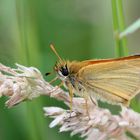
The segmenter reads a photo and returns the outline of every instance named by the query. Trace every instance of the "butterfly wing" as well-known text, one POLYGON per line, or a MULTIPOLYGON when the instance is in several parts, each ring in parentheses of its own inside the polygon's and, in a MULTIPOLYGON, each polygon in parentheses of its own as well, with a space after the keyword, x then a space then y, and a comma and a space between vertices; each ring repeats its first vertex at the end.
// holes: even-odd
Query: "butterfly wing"
POLYGON ((98 98, 109 102, 115 104, 121 103, 125 105, 128 105, 130 100, 137 94, 140 92, 140 56, 132 56, 125 58, 121 59, 103 60, 96 61, 96 64, 93 60, 93 65, 91 61, 91 64, 80 69, 78 73, 78 78, 82 83, 85 88, 90 95, 91 96, 95 96, 98 98))

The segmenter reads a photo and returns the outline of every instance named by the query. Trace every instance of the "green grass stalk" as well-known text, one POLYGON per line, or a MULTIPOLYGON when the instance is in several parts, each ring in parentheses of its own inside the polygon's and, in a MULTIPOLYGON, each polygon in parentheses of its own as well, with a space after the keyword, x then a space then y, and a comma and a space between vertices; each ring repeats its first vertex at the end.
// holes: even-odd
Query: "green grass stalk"
POLYGON ((121 39, 119 37, 119 33, 125 29, 125 23, 124 18, 123 7, 122 0, 113 0, 111 1, 112 3, 112 9, 113 23, 113 27, 115 39, 116 52, 116 56, 118 57, 127 56, 128 54, 127 42, 125 37, 121 39))
MULTIPOLYGON (((39 55, 37 55, 37 47, 34 42, 36 42, 36 38, 34 41, 35 35, 31 32, 35 32, 34 31, 33 25, 31 25, 31 19, 29 9, 30 4, 29 3, 27 0, 23 0, 19 1, 17 0, 16 2, 17 10, 18 8, 17 14, 19 15, 17 15, 19 30, 20 40, 21 44, 18 54, 19 52, 19 56, 22 56, 22 58, 21 62, 26 65, 30 66, 34 64, 36 64, 37 66, 38 61, 36 61, 36 60, 39 55), (36 55, 36 56, 34 55, 35 53, 36 55)), ((27 139, 32 140, 39 140, 39 139, 43 140, 42 124, 42 120, 43 116, 42 111, 38 111, 38 109, 41 109, 41 100, 38 100, 38 102, 31 102, 33 103, 27 102, 27 123, 28 121, 27 128, 28 132, 29 130, 29 135, 27 138, 27 139)))

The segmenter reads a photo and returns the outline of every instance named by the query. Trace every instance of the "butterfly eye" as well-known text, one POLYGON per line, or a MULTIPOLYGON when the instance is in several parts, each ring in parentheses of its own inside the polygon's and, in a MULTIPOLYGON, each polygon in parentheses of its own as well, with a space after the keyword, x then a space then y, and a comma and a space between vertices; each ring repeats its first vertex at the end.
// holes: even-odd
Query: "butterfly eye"
POLYGON ((68 76, 69 74, 69 72, 67 66, 63 67, 61 67, 61 71, 63 76, 68 76))

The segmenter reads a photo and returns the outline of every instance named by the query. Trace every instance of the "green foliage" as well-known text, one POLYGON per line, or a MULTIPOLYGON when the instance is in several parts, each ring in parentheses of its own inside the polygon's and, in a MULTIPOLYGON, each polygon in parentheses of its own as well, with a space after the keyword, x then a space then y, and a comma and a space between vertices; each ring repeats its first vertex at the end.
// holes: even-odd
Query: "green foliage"
POLYGON ((119 36, 119 32, 122 32, 125 28, 123 8, 122 0, 112 0, 112 9, 113 21, 114 33, 115 39, 116 49, 117 57, 125 56, 128 55, 128 49, 126 45, 126 38, 120 39, 119 36))

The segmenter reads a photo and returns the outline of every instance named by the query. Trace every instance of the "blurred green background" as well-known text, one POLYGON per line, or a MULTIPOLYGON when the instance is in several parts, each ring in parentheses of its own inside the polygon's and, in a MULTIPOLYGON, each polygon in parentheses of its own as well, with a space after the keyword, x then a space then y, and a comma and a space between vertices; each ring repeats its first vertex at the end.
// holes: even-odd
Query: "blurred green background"
MULTIPOLYGON (((15 62, 28 66, 35 66, 44 74, 49 71, 51 71, 57 59, 53 52, 49 48, 50 43, 53 43, 61 57, 70 60, 82 60, 96 58, 107 58, 116 57, 115 52, 115 45, 113 37, 112 12, 111 0, 40 0, 0 0, 0 62, 9 66, 14 66, 15 62)), ((22 103, 11 109, 7 109, 4 105, 6 98, 0 98, 0 140, 60 140, 78 140, 79 136, 70 137, 68 133, 59 133, 57 128, 50 129, 49 126, 51 119, 44 117, 42 107, 47 106, 63 106, 62 103, 48 97, 41 97, 30 102, 22 103)), ((140 17, 140 0, 123 0, 123 8, 126 27, 131 24, 140 17)), ((130 54, 140 53, 140 31, 137 32, 127 37, 127 45, 130 54)), ((137 101, 133 101, 133 106, 135 110, 140 110, 137 105, 137 101)), ((46 80, 50 80, 53 77, 51 76, 46 80)))

